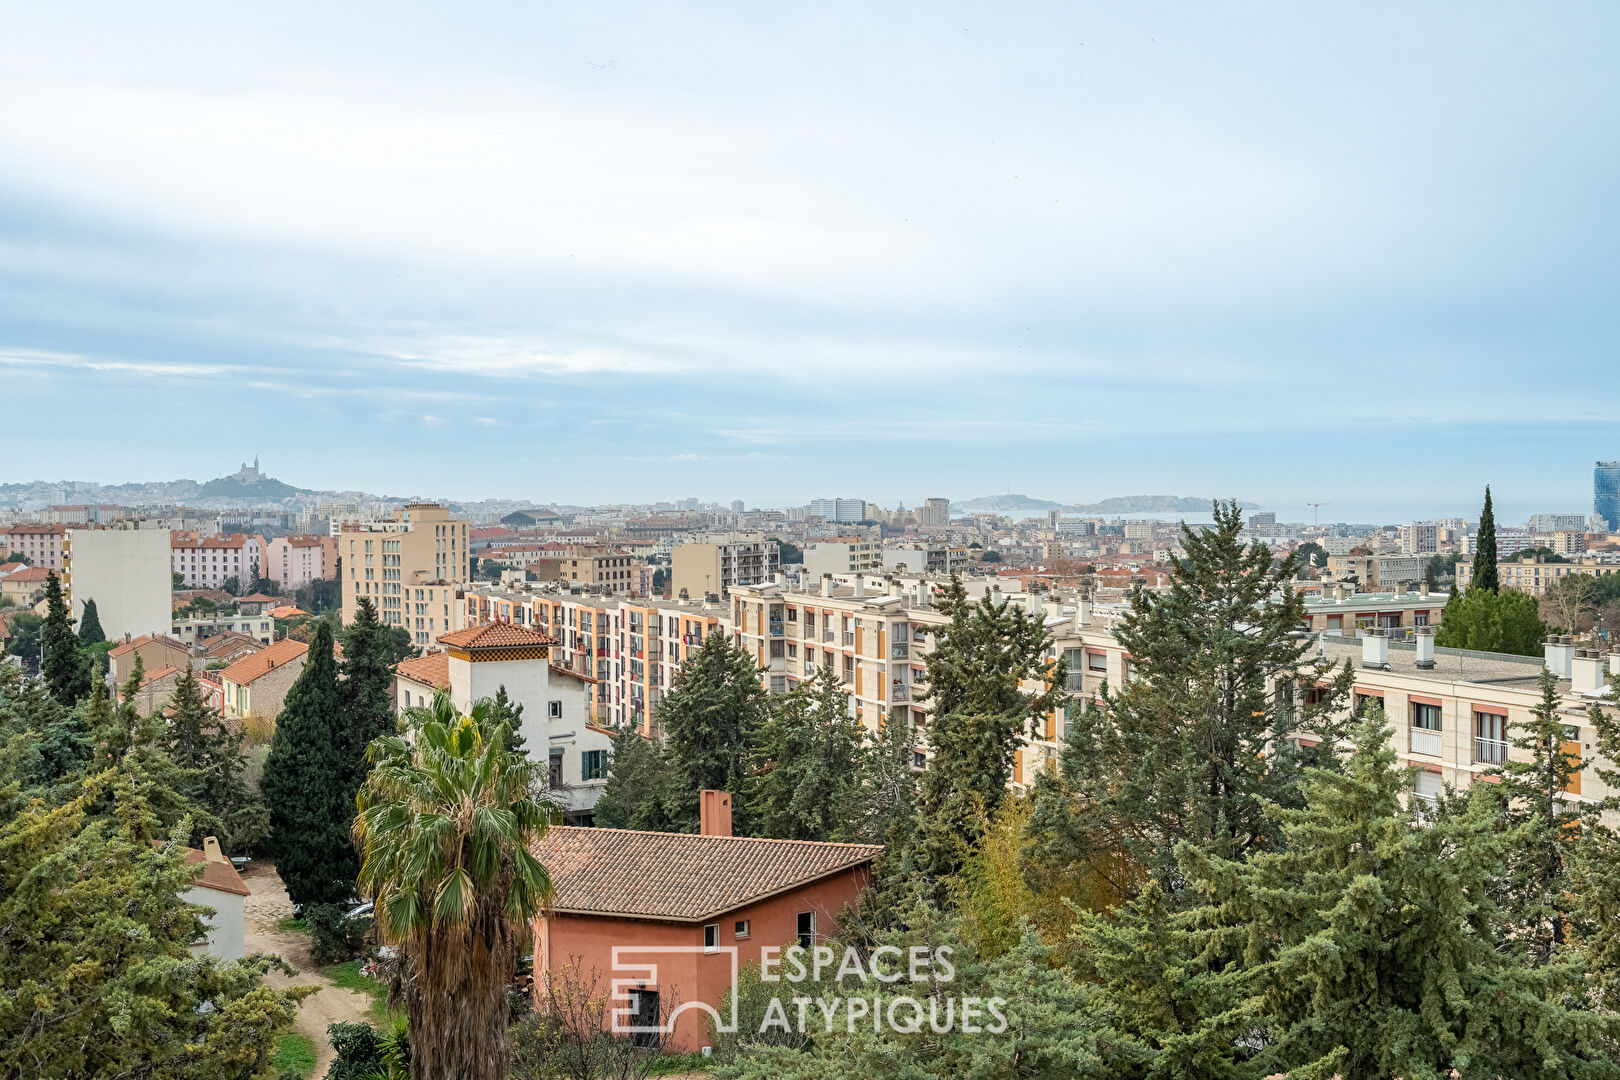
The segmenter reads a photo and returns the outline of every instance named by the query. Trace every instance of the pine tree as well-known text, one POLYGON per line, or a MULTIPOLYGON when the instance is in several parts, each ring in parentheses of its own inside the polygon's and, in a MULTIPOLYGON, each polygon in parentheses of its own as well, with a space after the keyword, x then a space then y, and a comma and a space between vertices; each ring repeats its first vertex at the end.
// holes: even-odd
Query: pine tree
POLYGON ((928 730, 929 758, 918 785, 916 831, 907 842, 902 863, 917 897, 943 904, 949 901, 949 876, 959 871, 974 849, 986 821, 995 813, 1006 795, 1016 753, 1026 735, 1061 705, 1065 678, 1063 661, 1049 662, 1050 638, 1043 615, 986 596, 975 604, 955 577, 936 597, 936 607, 950 622, 938 631, 938 646, 927 657, 927 689, 932 714, 928 730), (1043 689, 1025 692, 1025 681, 1039 683, 1043 689))
MULTIPOLYGON (((1585 961, 1602 1003, 1611 1010, 1620 1010, 1620 832, 1607 822, 1620 808, 1620 796, 1613 795, 1586 804, 1587 817, 1582 824, 1571 868, 1571 880, 1574 905, 1572 924, 1578 950, 1585 961)), ((1590 767, 1612 793, 1620 789, 1620 717, 1596 702, 1590 704, 1585 718, 1594 731, 1595 753, 1590 767)), ((1620 699, 1620 676, 1610 680, 1613 695, 1620 699)))
POLYGON ((344 754, 347 770, 345 789, 348 801, 352 802, 370 768, 365 753, 372 740, 396 734, 396 726, 393 682, 395 657, 391 629, 378 619, 375 607, 369 599, 362 597, 358 602, 354 620, 343 633, 344 657, 341 667, 342 682, 344 754))
POLYGON ((1441 814, 1425 826, 1416 810, 1402 807, 1411 787, 1407 771, 1400 769, 1380 710, 1353 730, 1354 749, 1345 772, 1312 768, 1305 777, 1303 808, 1272 807, 1270 823, 1281 835, 1280 850, 1260 852, 1245 862, 1215 857, 1187 842, 1179 846, 1184 873, 1211 902, 1224 949, 1241 940, 1241 955, 1227 955, 1258 979, 1262 1072, 1307 1077, 1444 1077, 1562 1078, 1611 1075, 1618 1017, 1585 1009, 1580 963, 1566 951, 1540 967, 1525 965, 1497 896, 1514 850, 1529 840, 1524 826, 1504 826, 1496 797, 1481 792, 1461 814, 1441 814))
POLYGON ((663 733, 675 784, 670 810, 679 831, 696 832, 699 825, 699 792, 707 788, 732 792, 735 831, 748 836, 751 823, 742 795, 745 775, 744 755, 766 717, 766 698, 753 657, 722 634, 711 634, 697 651, 689 655, 665 697, 658 703, 655 719, 663 733))
POLYGON ((1348 667, 1336 673, 1326 661, 1307 661, 1311 641, 1294 636, 1304 617, 1302 596, 1288 585, 1296 570, 1293 556, 1277 561, 1265 544, 1245 544, 1241 509, 1216 504, 1213 529, 1183 531, 1184 556, 1173 561, 1169 591, 1159 595, 1137 590, 1115 632, 1133 667, 1119 691, 1073 709, 1058 776, 1038 783, 1034 842, 1049 871, 1098 873, 1126 896, 1139 886, 1144 873, 1156 878, 1167 897, 1184 887, 1174 847, 1183 840, 1223 857, 1242 858, 1275 840, 1263 817, 1267 804, 1296 802, 1300 768, 1317 760, 1327 765, 1344 731, 1343 705, 1353 677, 1348 667), (1294 742, 1299 735, 1314 735, 1319 748, 1302 753, 1294 742))
POLYGON ((917 740, 911 725, 909 707, 900 706, 891 710, 875 741, 868 742, 862 752, 851 839, 861 842, 886 845, 885 858, 889 848, 899 851, 915 827, 917 783, 920 772, 916 766, 917 740))
POLYGON ((80 618, 78 638, 82 645, 92 645, 106 640, 100 621, 95 599, 91 598, 86 601, 80 618))
POLYGON ((672 766, 662 746, 654 739, 646 738, 628 726, 619 730, 614 737, 610 770, 607 782, 594 807, 594 823, 601 827, 659 831, 679 831, 673 805, 677 800, 677 787, 672 766))
POLYGON ((1487 484, 1477 535, 1477 545, 1470 588, 1496 593, 1499 589, 1496 531, 1490 489, 1487 484))
POLYGON ((196 782, 186 794, 218 822, 217 838, 226 852, 243 852, 255 846, 265 835, 269 826, 267 809, 243 780, 245 763, 242 752, 243 733, 226 725, 218 712, 204 702, 196 673, 188 666, 181 672, 169 702, 169 716, 161 742, 174 764, 195 774, 196 782))
POLYGON ((821 841, 850 838, 855 828, 854 817, 865 729, 850 713, 850 696, 832 667, 823 666, 809 682, 771 700, 770 718, 762 725, 748 754, 751 773, 744 790, 748 813, 758 835, 771 838, 821 841))
POLYGON ((1587 765, 1577 742, 1568 740, 1559 710, 1561 703, 1555 675, 1543 668, 1540 677, 1541 698, 1528 723, 1510 722, 1509 742, 1525 756, 1508 759, 1485 774, 1499 778, 1495 785, 1481 785, 1482 792, 1500 797, 1502 821, 1518 830, 1520 840, 1510 854, 1507 873, 1500 895, 1514 940, 1533 965, 1546 964, 1565 941, 1565 930, 1573 904, 1569 878, 1584 808, 1567 795, 1587 765))
POLYGON ((524 708, 523 704, 512 702, 508 696, 504 684, 500 684, 497 689, 497 693, 491 701, 491 721, 497 723, 504 723, 510 731, 505 743, 509 752, 527 754, 525 740, 522 734, 521 720, 524 708))
POLYGON ((42 632, 43 672, 47 687, 53 697, 65 707, 73 707, 90 693, 91 664, 80 648, 80 642, 73 628, 72 619, 62 592, 60 581, 53 571, 48 574, 46 590, 47 613, 42 632))
POLYGON ((330 626, 319 622, 303 668, 284 700, 259 788, 270 813, 270 831, 265 844, 294 904, 337 903, 352 897, 358 862, 350 831, 356 808, 346 786, 353 772, 346 753, 352 744, 343 726, 342 705, 330 626))

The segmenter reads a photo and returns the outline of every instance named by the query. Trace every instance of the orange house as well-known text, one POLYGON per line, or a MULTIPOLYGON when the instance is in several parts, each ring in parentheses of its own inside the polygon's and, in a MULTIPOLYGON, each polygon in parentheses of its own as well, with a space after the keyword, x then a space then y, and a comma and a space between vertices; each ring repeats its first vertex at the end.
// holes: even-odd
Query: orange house
POLYGON ((871 863, 882 850, 881 846, 733 837, 730 833, 730 796, 726 792, 703 792, 703 833, 679 834, 579 827, 552 827, 539 843, 535 854, 549 870, 556 893, 550 911, 534 921, 537 1006, 543 1006, 539 980, 573 967, 615 997, 608 1003, 627 1027, 665 1027, 659 1043, 671 1053, 693 1052, 710 1043, 709 1011, 722 1016, 722 1003, 736 971, 760 961, 762 948, 815 943, 829 934, 841 914, 871 882, 871 863))

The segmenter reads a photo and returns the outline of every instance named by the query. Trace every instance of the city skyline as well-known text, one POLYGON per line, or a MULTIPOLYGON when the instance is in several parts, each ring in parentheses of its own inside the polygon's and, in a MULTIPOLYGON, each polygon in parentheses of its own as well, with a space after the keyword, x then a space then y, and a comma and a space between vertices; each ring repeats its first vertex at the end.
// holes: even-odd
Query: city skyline
POLYGON ((177 473, 174 462, 275 452, 277 474, 304 485, 484 498, 530 491, 573 504, 704 496, 763 503, 810 472, 886 504, 942 491, 1088 499, 1135 492, 1235 495, 1281 511, 1315 500, 1439 514, 1471 513, 1484 484, 1526 492, 1526 512, 1591 508, 1590 461, 1620 456, 1620 392, 1613 377, 1617 120, 1607 105, 1620 85, 1603 45, 1620 21, 1615 9, 1383 8, 1349 4, 1244 16, 1187 8, 1170 15, 1050 7, 776 13, 646 8, 637 17, 493 6, 482 19, 389 8, 387 48, 377 48, 377 17, 290 6, 271 13, 102 11, 70 24, 39 8, 12 11, 1 79, 0 362, 16 442, 51 453, 12 468, 117 482, 177 473))

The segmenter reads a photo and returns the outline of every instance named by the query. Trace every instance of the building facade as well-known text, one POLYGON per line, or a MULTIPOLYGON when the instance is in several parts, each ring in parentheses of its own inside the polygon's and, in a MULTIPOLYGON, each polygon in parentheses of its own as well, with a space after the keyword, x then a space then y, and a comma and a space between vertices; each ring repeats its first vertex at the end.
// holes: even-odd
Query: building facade
POLYGON ((332 536, 309 535, 275 537, 266 543, 263 576, 277 583, 285 593, 308 586, 316 580, 329 580, 337 577, 338 543, 332 536))
POLYGON ((771 580, 779 568, 778 543, 759 534, 725 534, 707 537, 675 547, 671 556, 671 586, 674 594, 697 598, 712 594, 725 595, 735 586, 756 584, 771 580))
POLYGON ((228 582, 235 582, 239 591, 249 589, 259 576, 266 576, 265 547, 261 536, 248 534, 205 536, 188 532, 170 532, 172 572, 180 575, 186 588, 225 588, 228 582))
POLYGON ((1620 461, 1598 461, 1594 471, 1594 513, 1603 520, 1611 533, 1620 532, 1620 461))
MULTIPOLYGON (((1532 556, 1513 561, 1498 562, 1498 578, 1500 587, 1512 589, 1538 597, 1542 596, 1558 581, 1568 576, 1584 574, 1599 577, 1620 573, 1620 561, 1612 557, 1588 556, 1564 562, 1546 562, 1543 556, 1532 556)), ((1458 591, 1465 591, 1471 583, 1474 570, 1474 557, 1469 556, 1459 560, 1456 570, 1458 591)))
POLYGON ((387 522, 343 523, 337 542, 342 560, 342 617, 345 624, 353 621, 360 598, 370 598, 384 624, 409 629, 414 644, 427 647, 438 635, 460 628, 456 592, 466 584, 469 569, 468 522, 436 504, 422 503, 398 508, 387 522))
POLYGON ((166 633, 170 628, 172 585, 170 570, 170 534, 166 531, 123 528, 72 528, 64 535, 62 582, 76 626, 87 601, 95 600, 99 620, 107 639, 166 633))
POLYGON ((58 571, 63 568, 62 551, 67 526, 59 524, 18 524, 0 528, 0 562, 9 554, 16 553, 26 556, 30 565, 58 571))

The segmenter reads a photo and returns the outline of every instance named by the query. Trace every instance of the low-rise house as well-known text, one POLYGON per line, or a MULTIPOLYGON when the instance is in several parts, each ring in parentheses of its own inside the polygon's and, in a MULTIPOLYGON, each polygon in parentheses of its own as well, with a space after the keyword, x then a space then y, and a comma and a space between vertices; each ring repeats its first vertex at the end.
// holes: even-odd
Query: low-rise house
POLYGON ((225 666, 268 647, 266 643, 256 638, 232 631, 227 631, 199 642, 194 651, 196 662, 205 668, 212 664, 216 669, 225 666))
POLYGON ((273 721, 281 709, 286 694, 301 672, 308 650, 306 643, 285 639, 237 661, 222 671, 223 695, 226 715, 239 720, 273 721))
POLYGON ((189 646, 196 646, 222 633, 233 632, 251 637, 266 645, 271 644, 275 638, 274 619, 267 613, 243 614, 226 613, 171 620, 172 636, 189 646))
POLYGON ((177 669, 189 665, 192 651, 181 642, 163 635, 141 635, 124 641, 109 651, 111 685, 115 688, 121 687, 129 677, 138 658, 147 676, 163 668, 177 669))
POLYGON ((43 566, 23 566, 0 578, 0 597, 9 597, 21 608, 30 608, 45 592, 50 571, 43 566))
POLYGON ((543 979, 582 979, 612 993, 609 1006, 668 1029, 659 1041, 668 1053, 694 1052, 709 1043, 708 1013, 720 1017, 725 996, 743 967, 760 962, 764 948, 800 945, 811 947, 828 937, 871 880, 871 868, 881 846, 732 837, 730 794, 708 790, 702 794, 702 832, 697 835, 573 827, 553 827, 539 840, 534 853, 548 869, 555 892, 551 907, 534 920, 536 1007, 544 1007, 543 979))
POLYGON ((251 894, 232 863, 223 855, 216 837, 205 837, 205 850, 188 849, 186 863, 197 867, 195 883, 180 896, 183 901, 211 909, 204 917, 206 936, 190 946, 193 955, 208 954, 225 961, 238 960, 244 956, 245 921, 245 899, 251 894))
POLYGON ((165 666, 144 674, 142 682, 135 696, 136 706, 145 716, 167 709, 183 669, 171 666, 165 666))

